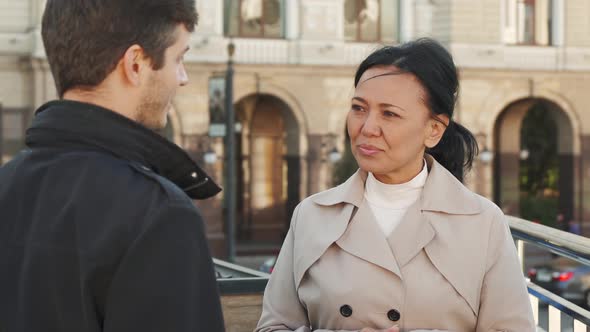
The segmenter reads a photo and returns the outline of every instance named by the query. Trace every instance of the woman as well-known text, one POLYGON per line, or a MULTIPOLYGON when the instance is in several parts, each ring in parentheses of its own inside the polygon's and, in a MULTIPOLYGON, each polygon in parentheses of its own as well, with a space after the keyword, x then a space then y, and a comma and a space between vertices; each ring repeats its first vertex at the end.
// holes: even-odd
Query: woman
POLYGON ((431 39, 423 39, 398 46, 379 49, 362 62, 355 76, 355 91, 347 121, 352 150, 360 170, 340 186, 305 199, 295 210, 290 228, 264 296, 263 309, 257 331, 406 331, 429 330, 454 331, 536 331, 529 299, 513 241, 501 210, 488 200, 469 191, 461 182, 464 168, 469 168, 477 151, 476 141, 469 131, 452 120, 458 89, 457 71, 450 55, 441 45, 431 39))

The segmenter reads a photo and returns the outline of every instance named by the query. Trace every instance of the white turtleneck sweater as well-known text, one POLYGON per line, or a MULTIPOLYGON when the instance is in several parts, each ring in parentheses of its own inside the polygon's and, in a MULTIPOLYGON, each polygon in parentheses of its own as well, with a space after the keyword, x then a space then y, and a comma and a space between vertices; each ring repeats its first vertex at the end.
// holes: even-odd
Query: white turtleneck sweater
POLYGON ((385 236, 389 236, 401 221, 409 207, 419 199, 426 181, 429 172, 425 161, 423 168, 418 175, 408 182, 401 184, 385 184, 376 179, 372 173, 369 173, 365 185, 365 198, 375 217, 377 222, 385 236))

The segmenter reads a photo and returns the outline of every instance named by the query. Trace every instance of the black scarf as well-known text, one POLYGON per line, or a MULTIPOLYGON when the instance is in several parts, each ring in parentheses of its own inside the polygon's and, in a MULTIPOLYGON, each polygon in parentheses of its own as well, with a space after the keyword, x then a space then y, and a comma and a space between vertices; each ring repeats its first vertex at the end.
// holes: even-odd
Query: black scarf
POLYGON ((26 145, 31 148, 66 148, 102 151, 128 161, 139 163, 171 181, 184 190, 188 196, 194 199, 203 199, 210 198, 222 190, 189 156, 185 151, 149 129, 117 113, 95 105, 65 100, 48 102, 37 110, 31 126, 26 132, 26 145))

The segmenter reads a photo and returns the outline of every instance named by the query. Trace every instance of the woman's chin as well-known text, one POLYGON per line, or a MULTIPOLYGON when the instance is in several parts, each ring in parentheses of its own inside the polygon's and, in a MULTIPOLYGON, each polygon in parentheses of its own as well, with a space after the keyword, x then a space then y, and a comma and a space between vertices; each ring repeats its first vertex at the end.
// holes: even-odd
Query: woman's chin
POLYGON ((374 163, 358 163, 359 167, 361 170, 369 173, 378 174, 382 173, 383 171, 382 167, 379 167, 379 165, 375 165, 374 163))

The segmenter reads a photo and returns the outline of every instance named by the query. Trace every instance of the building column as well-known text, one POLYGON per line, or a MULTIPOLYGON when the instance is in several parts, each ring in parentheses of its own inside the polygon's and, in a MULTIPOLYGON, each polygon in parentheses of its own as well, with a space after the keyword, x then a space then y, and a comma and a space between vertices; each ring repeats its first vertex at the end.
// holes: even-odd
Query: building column
POLYGON ((414 35, 413 26, 414 22, 414 10, 413 12, 414 5, 414 0, 399 0, 399 12, 398 16, 400 21, 398 22, 400 31, 399 36, 400 42, 406 42, 412 40, 414 35))
POLYGON ((289 1, 285 1, 284 10, 283 12, 285 20, 285 35, 286 39, 290 40, 294 40, 299 38, 300 6, 300 1, 291 0, 289 1))
POLYGON ((308 195, 312 195, 321 191, 326 190, 332 187, 334 183, 333 179, 334 175, 333 170, 334 165, 332 163, 329 159, 329 153, 336 145, 337 136, 334 134, 310 134, 308 138, 310 142, 307 160, 308 174, 308 195))

